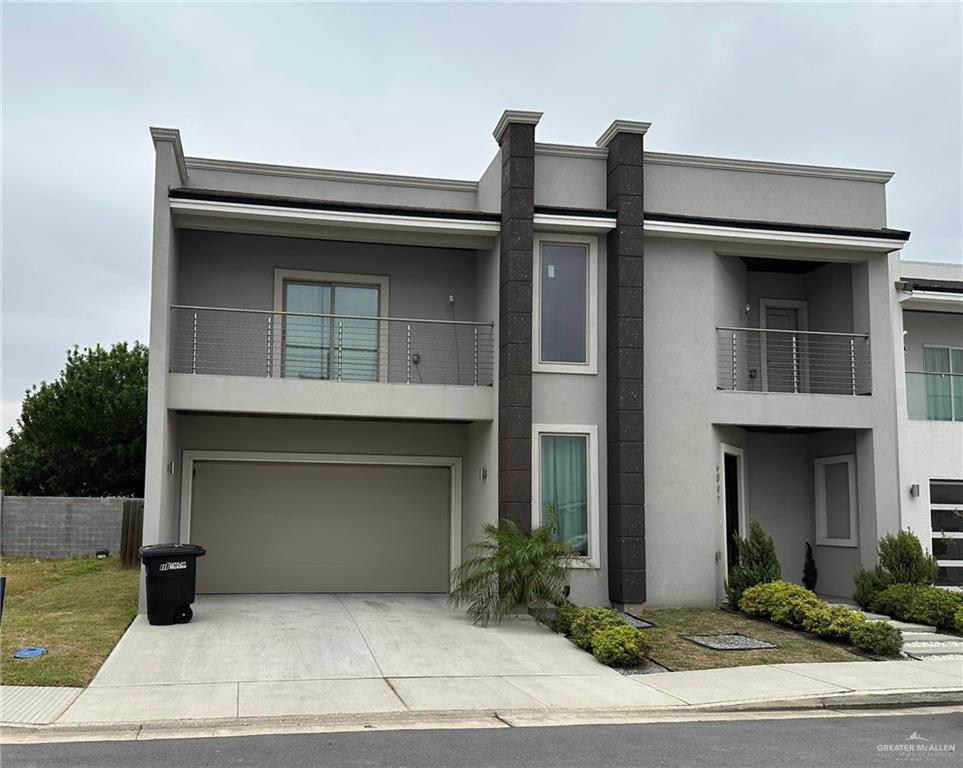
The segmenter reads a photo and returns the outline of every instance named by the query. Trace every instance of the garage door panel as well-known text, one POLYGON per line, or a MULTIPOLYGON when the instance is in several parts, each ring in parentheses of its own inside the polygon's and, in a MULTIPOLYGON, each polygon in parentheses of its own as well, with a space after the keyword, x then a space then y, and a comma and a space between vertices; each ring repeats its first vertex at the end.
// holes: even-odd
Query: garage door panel
POLYGON ((209 554, 198 563, 198 592, 446 592, 448 585, 450 534, 450 469, 443 467, 353 465, 268 462, 196 461, 191 512, 191 540, 206 547, 209 554))

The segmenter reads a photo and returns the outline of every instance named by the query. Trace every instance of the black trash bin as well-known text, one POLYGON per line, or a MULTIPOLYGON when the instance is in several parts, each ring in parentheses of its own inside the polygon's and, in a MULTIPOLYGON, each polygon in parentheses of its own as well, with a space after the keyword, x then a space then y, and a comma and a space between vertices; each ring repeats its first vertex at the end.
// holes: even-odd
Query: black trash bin
POLYGON ((196 558, 206 554, 206 550, 200 546, 189 544, 157 544, 140 547, 139 553, 146 570, 146 592, 148 621, 152 625, 166 625, 189 622, 193 615, 191 605, 195 600, 196 558))

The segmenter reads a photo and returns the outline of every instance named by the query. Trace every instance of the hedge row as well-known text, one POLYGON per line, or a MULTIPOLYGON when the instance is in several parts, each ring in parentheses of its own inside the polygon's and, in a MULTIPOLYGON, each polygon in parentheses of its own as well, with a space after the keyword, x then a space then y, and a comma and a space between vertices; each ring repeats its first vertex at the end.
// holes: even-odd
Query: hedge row
POLYGON ((963 593, 953 592, 937 587, 903 583, 890 585, 869 599, 869 609, 874 612, 888 615, 898 620, 933 625, 941 629, 963 631, 963 593))
POLYGON ((867 621, 862 613, 848 609, 844 606, 831 606, 803 587, 783 581, 773 581, 752 586, 744 591, 739 607, 746 614, 771 620, 789 627, 813 633, 824 639, 848 642, 860 650, 877 656, 897 656, 902 646, 902 636, 898 629, 884 621, 867 621))

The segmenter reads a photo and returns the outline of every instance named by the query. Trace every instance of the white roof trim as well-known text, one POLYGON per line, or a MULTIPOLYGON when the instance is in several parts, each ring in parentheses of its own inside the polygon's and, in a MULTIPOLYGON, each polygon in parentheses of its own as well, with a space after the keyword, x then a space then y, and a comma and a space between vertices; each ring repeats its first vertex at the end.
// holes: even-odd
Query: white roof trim
POLYGON ((596 142, 596 147, 607 147, 613 138, 619 133, 625 133, 641 135, 645 135, 652 124, 647 122, 623 120, 614 120, 610 125, 603 133, 596 142))
POLYGON ((587 216, 560 214, 553 214, 535 213, 533 222, 535 231, 565 233, 602 233, 610 231, 616 227, 617 221, 615 217, 587 216))
POLYGON ((880 238, 819 233, 756 229, 677 222, 666 222, 645 220, 644 231, 647 235, 734 242, 782 244, 786 245, 884 252, 900 250, 906 241, 880 238))
POLYGON ((150 127, 151 138, 155 146, 159 142, 171 142, 174 146, 175 160, 177 164, 178 174, 182 185, 186 184, 188 179, 188 170, 185 158, 179 130, 170 128, 150 127))
POLYGON ((500 143, 505 130, 510 123, 517 123, 537 125, 541 118, 544 112, 517 110, 505 110, 502 114, 493 132, 494 139, 500 143))
POLYGON ((543 143, 536 142, 535 147, 535 155, 541 155, 582 158, 601 159, 606 159, 609 151, 605 148, 574 145, 543 143))
POLYGON ((886 171, 867 170, 761 161, 667 153, 646 152, 643 157, 646 164, 705 168, 712 169, 745 171, 775 174, 885 183, 892 179, 893 173, 886 171))
POLYGON ((394 230, 456 234, 476 234, 497 235, 500 230, 500 222, 437 217, 306 209, 261 205, 199 200, 170 199, 170 207, 173 212, 191 216, 232 218, 265 221, 313 223, 365 229, 394 230))
POLYGON ((187 168, 208 171, 253 174, 281 177, 300 178, 322 181, 369 184, 475 193, 479 187, 477 181, 373 173, 258 163, 207 158, 186 157, 187 168))

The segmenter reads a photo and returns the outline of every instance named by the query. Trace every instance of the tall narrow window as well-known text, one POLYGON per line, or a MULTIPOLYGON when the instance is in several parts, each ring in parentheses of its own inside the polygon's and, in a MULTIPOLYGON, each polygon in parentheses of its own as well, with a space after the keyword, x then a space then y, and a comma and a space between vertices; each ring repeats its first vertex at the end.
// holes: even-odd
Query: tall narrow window
POLYGON ((292 378, 329 379, 372 381, 379 379, 379 323, 375 318, 379 316, 380 292, 377 286, 353 285, 318 282, 284 281, 284 308, 287 313, 284 324, 284 376, 292 378))
POLYGON ((589 556, 588 443, 588 434, 540 434, 540 489, 541 519, 542 523, 554 520, 560 538, 572 545, 580 556, 589 556))
POLYGON ((932 346, 923 346, 923 361, 925 397, 927 420, 963 421, 963 349, 959 348, 932 346))
POLYGON ((938 570, 936 584, 940 586, 952 586, 963 587, 963 481, 930 481, 930 503, 933 553, 937 560, 938 570))
POLYGON ((587 373, 595 373, 594 348, 592 336, 593 315, 597 306, 594 291, 595 274, 593 268, 594 249, 588 241, 560 241, 538 240, 535 263, 536 277, 536 340, 534 364, 536 370, 587 373))
POLYGON ((821 545, 838 546, 857 546, 857 504, 855 462, 855 455, 843 455, 815 459, 814 466, 817 543, 821 545))

